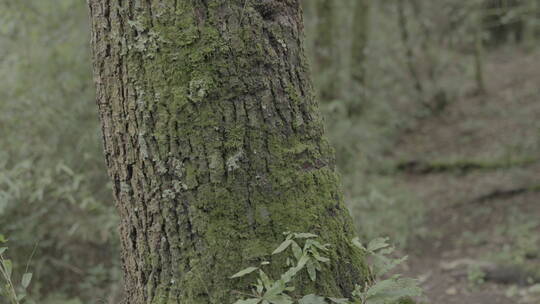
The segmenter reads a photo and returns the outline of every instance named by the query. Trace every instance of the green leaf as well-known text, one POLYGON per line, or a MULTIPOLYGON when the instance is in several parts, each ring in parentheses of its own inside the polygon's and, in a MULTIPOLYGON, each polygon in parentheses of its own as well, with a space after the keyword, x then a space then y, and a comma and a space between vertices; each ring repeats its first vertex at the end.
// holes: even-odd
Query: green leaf
POLYGON ((291 266, 292 265, 292 261, 288 256, 286 259, 286 266, 291 266))
POLYGON ((318 236, 318 235, 310 233, 296 233, 295 236, 295 238, 317 238, 318 236))
POLYGON ((257 284, 254 284, 254 285, 256 288, 258 294, 261 294, 264 289, 264 287, 263 283, 261 279, 257 279, 257 284))
POLYGON ((367 290, 367 298, 372 297, 376 295, 383 294, 387 291, 390 290, 398 288, 398 286, 395 279, 391 278, 391 279, 384 280, 377 282, 367 290))
POLYGON ((360 241, 358 237, 355 237, 352 241, 353 245, 354 245, 360 249, 364 251, 368 251, 367 250, 360 241))
POLYGON ((289 286, 285 288, 284 291, 291 292, 292 292, 296 289, 295 288, 294 286, 289 286))
POLYGON ((273 284, 273 283, 263 270, 259 270, 259 276, 263 284, 263 285, 266 289, 270 289, 273 284))
POLYGON ((323 270, 322 269, 321 265, 317 260, 313 260, 314 266, 315 264, 315 269, 319 271, 323 270))
POLYGON ((387 273, 394 268, 402 263, 407 260, 407 256, 401 257, 403 258, 395 259, 390 258, 377 254, 374 257, 375 275, 377 276, 381 276, 387 273))
POLYGON ((297 302, 300 304, 325 304, 328 302, 326 302, 324 297, 319 296, 312 294, 310 294, 305 296, 297 302))
POLYGON ((256 304, 260 302, 261 300, 262 299, 254 298, 250 298, 252 299, 240 300, 237 301, 233 304, 256 304))
POLYGON ((309 276, 312 281, 316 281, 316 271, 314 263, 311 261, 310 261, 305 265, 307 265, 307 269, 309 276))
POLYGON ((0 255, 4 253, 8 248, 6 247, 0 247, 0 255))
POLYGON ((0 234, 0 243, 4 243, 8 241, 7 240, 3 234, 0 234))
POLYGON ((328 299, 334 303, 341 304, 345 304, 349 303, 349 299, 345 298, 335 298, 329 297, 328 299))
POLYGON ((323 263, 327 263, 331 260, 330 259, 322 256, 316 256, 315 258, 319 261, 323 263))
POLYGON ((355 287, 354 291, 352 293, 353 298, 364 298, 364 289, 369 286, 364 286, 356 284, 355 287))
POLYGON ((422 295, 422 289, 418 287, 417 281, 413 279, 399 278, 397 275, 392 278, 378 282, 367 290, 366 294, 369 304, 384 304, 393 302, 405 297, 414 297, 422 295))
POLYGON ((316 250, 313 250, 312 253, 313 253, 313 257, 317 260, 321 262, 326 263, 330 261, 330 259, 325 257, 321 256, 320 255, 316 250))
POLYGON ((305 241, 304 248, 302 249, 306 250, 311 249, 311 248, 313 245, 314 240, 310 239, 308 239, 305 241))
POLYGON ((22 278, 21 284, 25 290, 28 287, 31 281, 33 274, 31 273, 25 273, 22 278))
POLYGON ((8 279, 11 278, 12 270, 12 264, 11 260, 7 259, 5 260, 3 260, 2 265, 3 263, 3 267, 8 279))
POLYGON ((312 245, 320 249, 320 250, 327 251, 328 249, 327 247, 331 245, 327 244, 322 245, 320 242, 319 242, 315 240, 308 240, 312 245))
POLYGON ((301 258, 302 254, 303 253, 301 248, 300 247, 297 243, 293 241, 292 244, 292 250, 295 258, 298 260, 301 258))
POLYGON ((57 170, 60 172, 62 171, 66 173, 71 176, 75 175, 73 171, 73 170, 63 163, 59 163, 57 166, 57 170))
POLYGON ((378 254, 383 255, 388 255, 392 254, 395 250, 395 248, 393 247, 389 247, 382 249, 377 252, 378 254))
POLYGON ((280 280, 274 282, 271 288, 268 288, 267 292, 264 294, 263 299, 270 301, 270 300, 283 293, 286 287, 286 283, 284 281, 280 280))
POLYGON ((289 269, 286 272, 281 275, 280 280, 286 283, 290 282, 295 275, 297 274, 300 269, 297 268, 297 267, 293 267, 289 269))
POLYGON ((230 277, 230 279, 242 277, 255 271, 259 269, 258 267, 249 267, 247 268, 242 270, 235 274, 230 277))
POLYGON ((388 242, 388 238, 377 238, 371 241, 370 241, 367 247, 367 250, 373 252, 380 249, 385 248, 389 246, 388 242))
POLYGON ((268 301, 273 304, 292 304, 294 303, 292 299, 287 295, 283 294, 279 294, 281 295, 276 295, 270 298, 266 299, 268 301))
POLYGON ((297 268, 297 271, 301 270, 306 264, 310 259, 310 258, 307 254, 303 254, 301 258, 300 258, 296 267, 294 268, 297 268))
POLYGON ((275 249, 273 253, 272 251, 272 255, 278 254, 282 252, 287 249, 290 244, 291 246, 292 241, 291 239, 287 239, 279 245, 278 248, 275 249))

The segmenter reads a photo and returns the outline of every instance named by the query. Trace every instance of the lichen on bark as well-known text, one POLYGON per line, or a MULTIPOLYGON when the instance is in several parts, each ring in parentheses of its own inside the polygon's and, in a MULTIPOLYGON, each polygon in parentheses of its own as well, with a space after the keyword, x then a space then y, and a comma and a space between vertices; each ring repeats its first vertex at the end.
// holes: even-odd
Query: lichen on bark
MULTIPOLYGON (((303 279, 297 282, 296 293, 311 292, 339 297, 350 295, 355 283, 361 283, 366 275, 363 257, 348 244, 353 234, 353 225, 344 204, 334 167, 333 152, 323 135, 323 127, 313 95, 302 44, 303 31, 299 3, 295 0, 173 0, 129 1, 89 0, 95 77, 99 110, 103 131, 105 155, 121 220, 120 228, 128 303, 191 303, 233 303, 232 290, 246 290, 246 280, 229 280, 229 276, 243 267, 272 258, 269 254, 281 240, 283 231, 318 233, 324 242, 334 244, 330 254, 333 262, 324 269, 315 283, 303 279)), ((269 272, 275 274, 283 272, 278 263, 273 263, 269 272)))

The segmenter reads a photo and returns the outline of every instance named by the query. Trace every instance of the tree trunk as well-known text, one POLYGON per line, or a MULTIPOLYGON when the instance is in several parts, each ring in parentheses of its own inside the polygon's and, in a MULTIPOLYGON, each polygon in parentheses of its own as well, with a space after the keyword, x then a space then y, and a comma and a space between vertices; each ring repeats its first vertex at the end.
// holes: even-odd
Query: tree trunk
MULTIPOLYGON (((478 16, 475 18, 474 39, 474 58, 475 70, 476 90, 476 94, 480 95, 484 95, 486 92, 486 87, 484 73, 484 43, 483 38, 482 17, 481 13, 477 13, 478 16)), ((478 12, 482 8, 472 7, 478 12)))
POLYGON ((318 95, 323 102, 330 102, 336 98, 337 82, 335 70, 334 66, 337 61, 334 42, 335 34, 336 17, 335 15, 336 5, 335 0, 311 0, 316 2, 316 10, 317 18, 316 35, 314 43, 314 72, 317 83, 318 91, 318 95))
POLYGON ((355 116, 359 115, 364 105, 365 99, 365 88, 366 70, 365 66, 366 54, 366 50, 368 42, 369 24, 369 0, 356 0, 353 16, 352 30, 353 36, 351 55, 351 73, 352 89, 356 98, 355 102, 352 102, 349 107, 349 116, 355 116))
POLYGON ((420 104, 427 108, 431 108, 425 99, 424 92, 424 88, 415 64, 415 55, 413 47, 410 41, 410 33, 408 27, 408 22, 406 12, 406 0, 398 0, 396 4, 397 11, 398 17, 398 25, 400 29, 400 34, 403 45, 405 49, 405 59, 407 67, 411 76, 414 88, 417 93, 420 104))
POLYGON ((490 36, 489 42, 491 46, 499 46, 507 42, 509 38, 513 39, 513 42, 520 43, 523 37, 525 26, 525 22, 519 11, 524 4, 525 1, 519 0, 485 0, 484 5, 484 27, 488 29, 490 36))
MULTIPOLYGON (((233 302, 232 290, 247 291, 247 280, 229 280, 229 276, 241 269, 273 258, 267 255, 282 241, 284 231, 319 233, 323 241, 333 244, 330 255, 332 262, 319 273, 317 281, 304 280, 296 285, 298 294, 310 292, 333 296, 349 296, 356 283, 362 283, 367 273, 362 256, 349 245, 353 232, 353 225, 344 204, 334 166, 333 153, 323 135, 323 127, 313 95, 301 40, 303 29, 298 0, 174 0, 128 1, 89 0, 95 78, 106 160, 121 221, 120 229, 127 296, 126 302, 131 304, 154 303, 224 304, 233 302)), ((283 271, 282 266, 272 263, 269 272, 275 275, 283 271)))

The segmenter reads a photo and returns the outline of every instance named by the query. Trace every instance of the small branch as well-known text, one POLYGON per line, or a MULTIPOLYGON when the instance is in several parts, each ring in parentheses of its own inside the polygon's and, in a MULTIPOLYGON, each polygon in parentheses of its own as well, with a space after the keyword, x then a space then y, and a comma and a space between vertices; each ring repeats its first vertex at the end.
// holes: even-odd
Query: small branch
POLYGON ((474 170, 492 170, 510 168, 528 165, 539 161, 535 158, 523 158, 525 159, 507 160, 484 161, 474 160, 439 161, 427 162, 416 160, 401 162, 396 165, 396 170, 399 172, 403 172, 411 174, 417 174, 422 175, 424 174, 452 172, 457 173, 467 173, 474 170))
POLYGON ((496 190, 487 194, 478 197, 469 202, 469 204, 485 203, 492 200, 499 199, 504 199, 509 198, 527 193, 540 192, 540 185, 533 185, 535 186, 522 187, 513 189, 503 190, 496 190))
POLYGON ((469 269, 476 268, 483 272, 485 280, 499 284, 516 284, 524 286, 527 285, 531 285, 540 281, 540 277, 537 273, 529 271, 517 265, 498 264, 486 261, 469 259, 465 258, 449 262, 445 262, 441 263, 441 268, 445 271, 450 272, 455 276, 467 276, 469 269))

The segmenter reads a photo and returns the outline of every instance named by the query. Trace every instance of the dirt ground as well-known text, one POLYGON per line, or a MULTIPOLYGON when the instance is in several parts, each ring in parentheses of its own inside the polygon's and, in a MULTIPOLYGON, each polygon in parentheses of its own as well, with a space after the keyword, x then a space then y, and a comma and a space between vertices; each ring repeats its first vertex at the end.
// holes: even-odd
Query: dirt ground
POLYGON ((540 145, 540 55, 514 50, 497 51, 488 58, 485 72, 488 91, 486 95, 470 95, 452 103, 440 115, 422 120, 415 129, 402 137, 394 157, 405 161, 399 179, 401 185, 411 190, 428 205, 425 235, 415 237, 408 247, 408 274, 419 277, 426 292, 425 303, 442 304, 487 304, 540 303, 540 288, 531 286, 540 283, 540 145))

